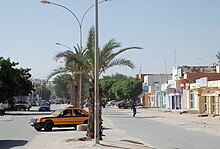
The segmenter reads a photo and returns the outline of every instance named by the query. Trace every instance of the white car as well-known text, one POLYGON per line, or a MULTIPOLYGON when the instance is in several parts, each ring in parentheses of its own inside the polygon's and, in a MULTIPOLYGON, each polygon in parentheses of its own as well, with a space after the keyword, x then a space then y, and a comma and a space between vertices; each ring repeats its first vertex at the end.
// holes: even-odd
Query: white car
POLYGON ((14 108, 15 106, 15 110, 19 110, 18 111, 22 109, 24 110, 28 109, 29 111, 31 107, 31 103, 29 101, 25 101, 21 100, 22 101, 18 101, 16 102, 14 108))

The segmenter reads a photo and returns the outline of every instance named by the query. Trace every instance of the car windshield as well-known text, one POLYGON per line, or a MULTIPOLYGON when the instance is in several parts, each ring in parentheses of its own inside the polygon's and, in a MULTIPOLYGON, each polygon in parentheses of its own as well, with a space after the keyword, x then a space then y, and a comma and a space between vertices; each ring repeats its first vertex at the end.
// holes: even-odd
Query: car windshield
POLYGON ((39 105, 44 106, 48 106, 50 104, 46 102, 44 102, 39 105))
POLYGON ((63 112, 63 109, 59 109, 55 110, 52 114, 55 115, 59 115, 62 110, 63 112))
POLYGON ((18 103, 28 103, 25 101, 17 101, 19 102, 15 102, 18 103))

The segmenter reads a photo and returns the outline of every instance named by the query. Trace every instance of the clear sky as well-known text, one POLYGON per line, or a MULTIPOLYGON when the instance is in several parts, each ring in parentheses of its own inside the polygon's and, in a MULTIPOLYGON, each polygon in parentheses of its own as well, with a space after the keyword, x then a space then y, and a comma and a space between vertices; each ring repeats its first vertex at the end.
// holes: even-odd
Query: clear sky
MULTIPOLYGON (((116 72, 132 76, 140 71, 141 67, 141 73, 171 73, 171 70, 174 65, 189 65, 193 66, 204 65, 210 66, 217 62, 216 54, 220 49, 220 0, 113 0, 110 2, 105 2, 99 5, 99 44, 101 46, 112 38, 121 43, 123 48, 131 46, 140 46, 144 50, 134 50, 123 53, 120 57, 124 57, 133 61, 136 67, 134 70, 124 67, 115 67, 106 72, 106 75, 115 74, 116 72)), ((34 78, 38 78, 45 79, 48 74, 63 63, 57 62, 53 59, 57 52, 67 50, 63 47, 58 46, 54 43, 59 42, 70 47, 74 46, 79 43, 79 26, 71 13, 60 7, 40 3, 40 0, 3 0, 0 5, 0 55, 7 59, 9 56, 12 61, 19 62, 19 67, 28 68, 32 68, 31 73, 34 78)), ((94 4, 94 0, 51 0, 51 2, 61 4, 73 11, 80 20, 85 11, 94 4)), ((83 46, 86 42, 89 28, 93 27, 94 21, 94 11, 90 10, 87 14, 83 22, 83 46)))

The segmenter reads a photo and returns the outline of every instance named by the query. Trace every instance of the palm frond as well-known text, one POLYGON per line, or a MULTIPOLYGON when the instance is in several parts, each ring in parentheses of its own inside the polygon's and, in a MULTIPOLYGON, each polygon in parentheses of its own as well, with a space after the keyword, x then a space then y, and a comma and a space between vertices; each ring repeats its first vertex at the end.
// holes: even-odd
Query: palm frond
POLYGON ((132 69, 134 69, 135 68, 134 63, 130 60, 123 58, 119 58, 121 59, 115 59, 110 62, 104 66, 101 65, 100 68, 101 72, 106 72, 104 71, 112 67, 117 66, 126 66, 132 69))
POLYGON ((64 67, 59 67, 55 69, 53 69, 53 71, 47 76, 47 80, 48 80, 53 77, 59 74, 66 73, 70 71, 64 67))
POLYGON ((119 51, 114 53, 110 56, 112 59, 119 55, 120 54, 126 51, 130 50, 139 49, 137 50, 142 49, 144 48, 138 47, 127 47, 129 48, 124 48, 119 50, 119 51))

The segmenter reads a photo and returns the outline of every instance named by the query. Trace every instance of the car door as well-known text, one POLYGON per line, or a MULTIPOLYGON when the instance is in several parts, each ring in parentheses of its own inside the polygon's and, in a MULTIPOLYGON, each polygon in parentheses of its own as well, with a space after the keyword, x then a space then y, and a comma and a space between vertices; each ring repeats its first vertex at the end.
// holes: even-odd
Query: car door
POLYGON ((74 114, 73 118, 74 124, 82 124, 88 119, 88 115, 87 115, 80 109, 74 109, 73 112, 73 116, 74 114))
POLYGON ((67 109, 63 110, 63 111, 60 115, 57 121, 57 124, 61 126, 69 126, 73 125, 73 117, 72 113, 73 115, 73 110, 71 109, 67 109))

